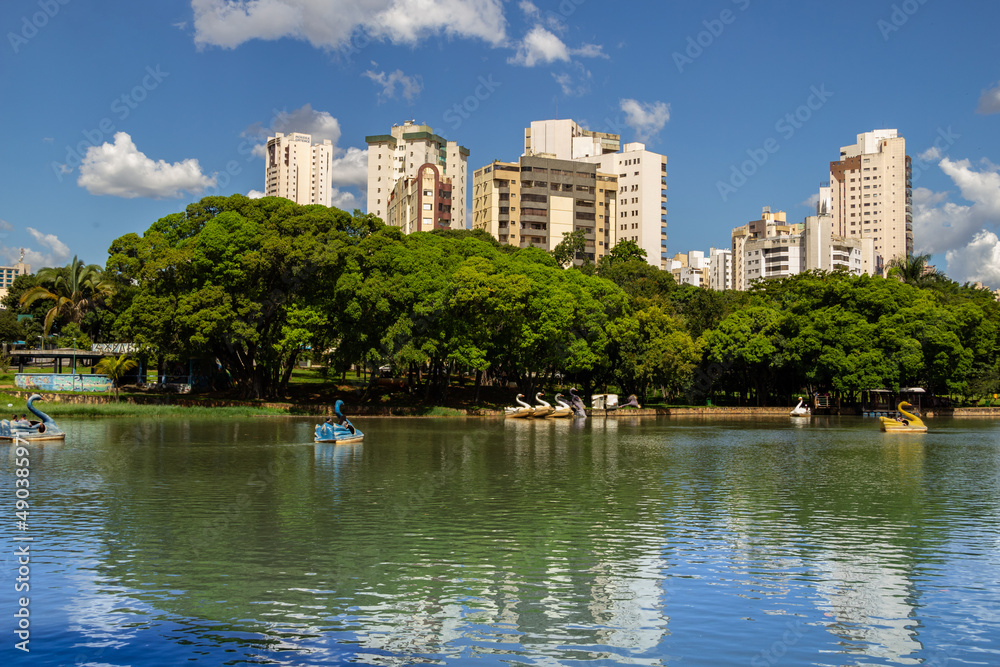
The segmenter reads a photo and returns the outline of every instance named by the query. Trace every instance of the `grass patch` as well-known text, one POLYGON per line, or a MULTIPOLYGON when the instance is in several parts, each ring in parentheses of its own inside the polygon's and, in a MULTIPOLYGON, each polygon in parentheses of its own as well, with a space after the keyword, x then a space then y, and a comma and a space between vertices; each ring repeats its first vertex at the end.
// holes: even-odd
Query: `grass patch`
MULTIPOLYGON (((69 403, 37 401, 35 405, 38 409, 54 418, 61 416, 121 417, 146 417, 150 418, 169 417, 214 417, 218 418, 235 417, 247 417, 267 415, 285 415, 289 413, 281 409, 246 406, 223 407, 217 406, 186 406, 163 404, 132 404, 123 402, 93 403, 69 403)), ((0 393, 0 416, 8 419, 10 413, 27 413, 26 399, 0 393)))
POLYGON ((465 410, 458 409, 440 406, 433 406, 418 412, 421 416, 438 417, 449 417, 466 416, 467 414, 465 410))

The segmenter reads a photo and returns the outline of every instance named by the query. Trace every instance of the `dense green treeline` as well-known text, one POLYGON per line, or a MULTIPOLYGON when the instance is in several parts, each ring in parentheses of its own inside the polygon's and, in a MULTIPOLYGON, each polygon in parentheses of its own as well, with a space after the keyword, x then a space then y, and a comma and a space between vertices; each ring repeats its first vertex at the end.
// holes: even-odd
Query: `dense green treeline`
MULTIPOLYGON (((675 284, 670 274, 648 266, 635 244, 622 243, 598 264, 563 269, 572 253, 503 246, 482 232, 450 231, 406 235, 371 216, 273 198, 253 200, 237 195, 206 198, 155 222, 143 235, 129 234, 114 240, 103 276, 89 275, 91 293, 83 292, 80 307, 64 308, 63 325, 74 322, 96 340, 133 341, 157 364, 194 357, 216 359, 225 371, 219 375, 243 396, 266 398, 284 394, 294 365, 307 355, 338 373, 359 365, 372 373, 387 365, 428 401, 445 398, 457 375, 481 385, 516 381, 523 394, 571 383, 587 391, 608 385, 644 398, 655 391, 670 401, 699 402, 708 397, 761 404, 786 402, 791 393, 826 390, 850 398, 864 388, 920 385, 938 393, 967 394, 998 392, 1000 307, 991 293, 941 279, 918 288, 895 279, 813 274, 759 284, 748 292, 719 292, 675 284)), ((40 296, 28 304, 38 315, 49 312, 40 296)), ((26 279, 10 302, 38 285, 26 279)))

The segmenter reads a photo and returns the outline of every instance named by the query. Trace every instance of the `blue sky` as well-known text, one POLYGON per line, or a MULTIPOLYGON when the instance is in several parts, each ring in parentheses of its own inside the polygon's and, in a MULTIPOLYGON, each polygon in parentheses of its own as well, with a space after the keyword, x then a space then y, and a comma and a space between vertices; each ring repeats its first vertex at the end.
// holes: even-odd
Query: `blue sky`
POLYGON ((675 252, 729 246, 730 229, 758 217, 762 205, 786 211, 791 221, 801 221, 840 146, 854 143, 856 134, 878 128, 898 128, 915 160, 916 245, 953 278, 1000 285, 1000 39, 1000 3, 924 0, 821 3, 718 0, 711 2, 599 2, 595 0, 259 0, 251 3, 220 0, 5 0, 0 7, 1 117, 9 130, 0 162, 0 262, 14 261, 23 246, 33 267, 66 263, 73 255, 103 265, 111 240, 125 233, 143 233, 153 221, 207 194, 261 191, 264 166, 258 147, 269 130, 304 131, 335 140, 335 206, 364 208, 364 135, 386 133, 392 124, 415 118, 470 149, 469 173, 495 159, 515 160, 523 149, 523 130, 533 119, 572 118, 594 130, 615 132, 668 156, 668 251, 675 252), (733 171, 757 155, 751 177, 733 180, 733 171), (779 149, 761 157, 767 140, 779 149))

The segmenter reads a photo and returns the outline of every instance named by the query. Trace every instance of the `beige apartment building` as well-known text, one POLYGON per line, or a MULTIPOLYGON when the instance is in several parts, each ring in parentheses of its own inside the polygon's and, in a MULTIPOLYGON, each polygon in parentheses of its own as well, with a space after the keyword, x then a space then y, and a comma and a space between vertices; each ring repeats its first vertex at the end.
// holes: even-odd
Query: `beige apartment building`
MULTIPOLYGON (((417 231, 426 230, 424 200, 416 210, 401 202, 402 192, 397 192, 397 183, 404 181, 402 190, 407 192, 415 188, 422 193, 425 189, 423 185, 429 171, 422 169, 427 164, 436 169, 436 182, 450 186, 449 216, 433 216, 433 228, 438 228, 446 220, 452 229, 466 229, 467 175, 467 159, 470 153, 468 149, 435 134, 430 126, 418 124, 411 120, 392 127, 389 134, 367 136, 368 162, 367 212, 376 215, 388 224, 394 224, 417 231), (395 196, 397 209, 391 223, 389 209, 395 196), (407 217, 404 225, 399 214, 412 212, 414 217, 407 217)), ((432 211, 438 214, 437 204, 442 202, 434 201, 432 211)))
MULTIPOLYGON (((20 252, 19 262, 11 266, 0 266, 0 300, 7 296, 8 292, 16 277, 20 275, 27 275, 31 273, 31 266, 24 263, 24 256, 25 250, 22 248, 20 252)), ((0 302, 0 309, 5 308, 0 302)))
MULTIPOLYGON (((841 147, 840 160, 830 163, 829 209, 833 220, 833 234, 848 239, 872 239, 874 256, 865 259, 864 273, 882 275, 888 262, 895 258, 913 256, 912 215, 912 191, 910 158, 906 155, 905 140, 895 129, 882 129, 857 135, 857 144, 841 147)), ((825 193, 821 190, 821 205, 825 193)))
POLYGON ((616 241, 613 221, 616 217, 617 179, 615 174, 601 172, 595 164, 535 155, 525 155, 516 162, 494 162, 474 172, 472 196, 472 228, 485 230, 500 242, 521 247, 538 247, 551 252, 563 239, 564 233, 583 230, 586 238, 586 257, 595 262, 607 253, 616 241))
POLYGON ((269 137, 266 145, 265 184, 264 196, 275 196, 287 198, 301 205, 318 204, 329 207, 331 203, 331 171, 333 150, 332 142, 328 140, 313 145, 311 135, 300 133, 275 133, 274 137, 269 137))
POLYGON ((667 234, 666 157, 648 150, 643 143, 631 142, 622 147, 619 135, 585 130, 571 119, 532 121, 531 127, 525 129, 525 155, 548 155, 560 159, 594 163, 604 174, 617 174, 618 180, 617 213, 614 224, 615 241, 626 239, 634 242, 645 251, 648 264, 664 270, 670 270, 671 260, 667 255, 667 234))

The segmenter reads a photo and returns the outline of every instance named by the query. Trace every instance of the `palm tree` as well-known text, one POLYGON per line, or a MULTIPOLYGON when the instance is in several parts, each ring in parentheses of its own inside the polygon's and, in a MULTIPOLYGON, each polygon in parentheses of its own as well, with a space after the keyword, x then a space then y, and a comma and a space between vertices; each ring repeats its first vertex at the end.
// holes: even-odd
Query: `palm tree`
POLYGON ((123 354, 118 357, 106 357, 96 364, 94 369, 96 373, 105 375, 111 379, 115 389, 116 402, 119 398, 119 383, 131 370, 137 367, 138 363, 134 359, 128 358, 123 354))
POLYGON ((931 257, 930 253, 914 256, 903 255, 893 259, 888 263, 886 277, 897 277, 900 281, 918 288, 925 288, 940 284, 943 278, 942 274, 938 274, 934 268, 929 263, 931 257))
POLYGON ((86 265, 74 255, 73 261, 63 268, 47 267, 39 270, 37 276, 39 284, 23 293, 20 299, 21 307, 27 307, 36 301, 42 299, 50 299, 56 302, 46 315, 44 323, 44 334, 48 335, 55 320, 62 315, 68 316, 70 322, 79 324, 86 313, 111 293, 111 285, 104 279, 102 267, 95 264, 86 265))

